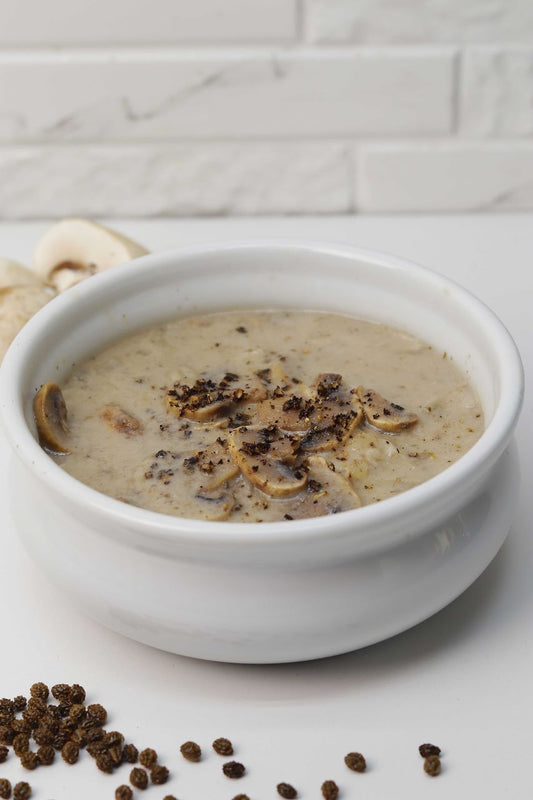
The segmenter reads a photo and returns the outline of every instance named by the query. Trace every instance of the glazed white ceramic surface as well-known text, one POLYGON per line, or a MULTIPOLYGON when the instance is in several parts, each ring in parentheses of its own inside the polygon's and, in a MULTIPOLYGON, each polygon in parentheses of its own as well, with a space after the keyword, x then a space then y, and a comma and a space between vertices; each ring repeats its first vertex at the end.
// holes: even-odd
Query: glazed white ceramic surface
POLYGON ((0 408, 7 436, 16 455, 12 472, 12 513, 27 548, 47 572, 91 616, 116 631, 165 650, 215 660, 261 663, 310 659, 345 652, 391 636, 424 619, 457 597, 487 566, 505 539, 517 500, 518 470, 516 453, 509 444, 522 402, 523 380, 520 359, 510 335, 489 309, 453 282, 413 264, 387 256, 343 246, 278 242, 256 242, 196 248, 142 258, 82 283, 51 302, 28 323, 9 350, 0 373, 0 408), (36 441, 31 405, 35 389, 48 379, 60 382, 74 364, 116 338, 148 325, 183 314, 235 308, 285 307, 337 311, 402 327, 447 352, 468 375, 482 399, 488 428, 468 454, 431 481, 381 503, 325 518, 258 525, 204 522, 161 515, 115 501, 87 487, 64 472, 43 452, 36 441))

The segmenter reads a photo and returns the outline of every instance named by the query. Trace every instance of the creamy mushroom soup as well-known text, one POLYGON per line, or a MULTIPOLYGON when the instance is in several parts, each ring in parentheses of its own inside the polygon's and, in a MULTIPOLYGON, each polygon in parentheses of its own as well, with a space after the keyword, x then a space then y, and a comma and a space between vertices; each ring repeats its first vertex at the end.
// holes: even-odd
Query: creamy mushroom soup
POLYGON ((484 421, 480 403, 465 377, 446 354, 398 329, 337 314, 294 311, 237 311, 179 319, 127 337, 75 367, 62 388, 48 383, 36 394, 34 409, 41 443, 67 472, 92 487, 124 502, 175 516, 237 522, 286 520, 332 514, 389 498, 435 476, 464 454, 482 434, 484 421))

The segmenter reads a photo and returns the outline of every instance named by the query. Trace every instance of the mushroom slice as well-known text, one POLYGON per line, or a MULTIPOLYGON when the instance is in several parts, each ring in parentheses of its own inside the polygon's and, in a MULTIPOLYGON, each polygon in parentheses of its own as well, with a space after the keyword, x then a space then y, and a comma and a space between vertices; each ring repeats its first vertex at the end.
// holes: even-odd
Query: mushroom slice
POLYGON ((361 506, 361 500, 348 481, 344 476, 330 468, 326 459, 321 456, 314 455, 308 457, 305 463, 308 473, 307 491, 302 502, 290 509, 290 515, 293 519, 314 517, 338 513, 344 511, 353 509, 361 506))
POLYGON ((66 443, 70 431, 67 421, 67 408, 60 387, 52 382, 47 382, 40 387, 33 400, 33 409, 40 445, 53 453, 66 454, 71 453, 66 443))
POLYGON ((255 426, 237 428, 228 435, 228 448, 231 456, 246 478, 254 485, 272 497, 290 497, 301 491, 306 486, 307 474, 296 465, 299 446, 298 438, 281 434, 275 427, 263 428, 255 426))
POLYGON ((309 418, 311 425, 307 433, 303 438, 302 445, 303 449, 318 451, 329 450, 343 444, 363 420, 363 412, 361 404, 357 398, 344 386, 342 376, 335 373, 325 373, 319 375, 315 382, 316 393, 313 405, 309 407, 309 418))
POLYGON ((36 272, 44 282, 50 283, 59 291, 63 291, 86 278, 114 266, 127 262, 148 252, 145 248, 114 230, 105 227, 88 219, 78 218, 67 218, 53 225, 44 235, 38 243, 34 255, 34 267, 36 272))
POLYGON ((227 441, 219 438, 216 442, 199 451, 194 452, 183 460, 184 468, 188 471, 198 471, 202 477, 201 491, 211 492, 219 488, 224 484, 229 482, 239 474, 239 468, 228 454, 227 441))
POLYGON ((228 388, 227 383, 223 386, 210 379, 200 378, 191 386, 185 384, 175 383, 171 389, 167 390, 167 408, 179 417, 183 416, 197 422, 210 422, 218 417, 229 414, 234 402, 232 398, 233 390, 228 388))
POLYGON ((259 420, 265 425, 274 425, 286 431, 298 431, 302 432, 308 430, 311 425, 309 417, 309 409, 315 409, 312 401, 302 391, 302 395, 296 394, 292 394, 269 398, 260 403, 257 408, 257 415, 259 420))
POLYGON ((363 412, 360 404, 352 402, 339 404, 335 401, 326 401, 317 407, 311 418, 312 425, 302 440, 302 447, 307 450, 318 451, 329 450, 343 444, 359 425, 363 417, 363 412))
POLYGON ((361 401, 365 417, 369 424, 378 429, 389 432, 396 432, 414 426, 418 421, 418 416, 405 410, 402 406, 384 399, 379 393, 372 389, 367 389, 360 385, 356 391, 357 395, 361 401))
POLYGON ((218 382, 209 378, 198 378, 192 386, 176 382, 171 389, 167 390, 167 408, 179 416, 183 416, 194 421, 204 423, 213 421, 220 417, 229 415, 234 406, 246 403, 255 403, 263 399, 267 393, 265 388, 258 379, 251 379, 242 386, 238 384, 239 377, 232 373, 226 373, 218 382))
POLYGON ((233 404, 246 403, 256 404, 267 397, 267 390, 264 384, 259 377, 253 376, 247 379, 243 382, 240 381, 239 376, 234 373, 226 372, 219 382, 219 389, 230 393, 233 404))
MULTIPOLYGON (((180 410, 178 405, 174 403, 169 396, 167 402, 169 409, 178 411, 178 416, 184 416, 193 421, 203 423, 211 422, 220 417, 227 416, 231 409, 232 404, 230 400, 208 402, 204 405, 193 406, 180 410)), ((198 396, 192 396, 191 401, 194 405, 200 399, 198 396)))
POLYGON ((18 262, 5 258, 0 258, 0 288, 4 288, 12 286, 29 285, 43 285, 38 276, 32 271, 18 262))
POLYGON ((129 438, 142 434, 144 431, 143 425, 137 418, 125 411, 119 406, 111 404, 100 410, 100 416, 107 424, 113 430, 124 435, 129 438))
POLYGON ((231 493, 227 491, 221 491, 209 493, 201 491, 195 495, 195 500, 199 515, 203 518, 210 521, 224 521, 229 517, 235 504, 235 499, 231 493))
POLYGON ((0 360, 2 359, 10 344, 29 319, 35 314, 54 297, 54 292, 48 287, 41 285, 33 285, 27 284, 0 288, 0 360))
POLYGON ((336 373, 324 373, 317 376, 314 386, 316 392, 313 407, 309 406, 309 418, 311 425, 307 433, 302 440, 302 447, 307 450, 318 451, 329 450, 343 444, 362 421, 363 415, 361 404, 345 387, 341 375, 336 373))

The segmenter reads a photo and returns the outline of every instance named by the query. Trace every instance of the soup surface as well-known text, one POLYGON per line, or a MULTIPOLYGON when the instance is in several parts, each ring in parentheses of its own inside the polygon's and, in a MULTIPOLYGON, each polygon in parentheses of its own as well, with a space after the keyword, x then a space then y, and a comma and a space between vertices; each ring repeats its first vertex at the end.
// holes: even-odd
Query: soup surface
POLYGON ((64 469, 84 483, 122 501, 156 511, 184 517, 241 522, 285 520, 335 513, 389 498, 435 476, 466 452, 481 435, 484 424, 481 406, 468 381, 444 353, 397 329, 337 314, 293 311, 236 311, 180 319, 129 336, 75 367, 62 389, 68 415, 64 454, 52 454, 64 469))

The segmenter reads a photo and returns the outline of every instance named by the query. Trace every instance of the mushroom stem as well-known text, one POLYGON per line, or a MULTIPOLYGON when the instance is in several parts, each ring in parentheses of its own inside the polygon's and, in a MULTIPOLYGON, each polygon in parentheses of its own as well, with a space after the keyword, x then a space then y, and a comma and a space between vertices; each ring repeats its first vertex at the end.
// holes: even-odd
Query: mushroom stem
POLYGON ((51 381, 41 386, 34 398, 33 408, 40 445, 53 453, 67 454, 71 452, 66 444, 70 431, 67 421, 67 410, 63 395, 59 386, 51 381))

